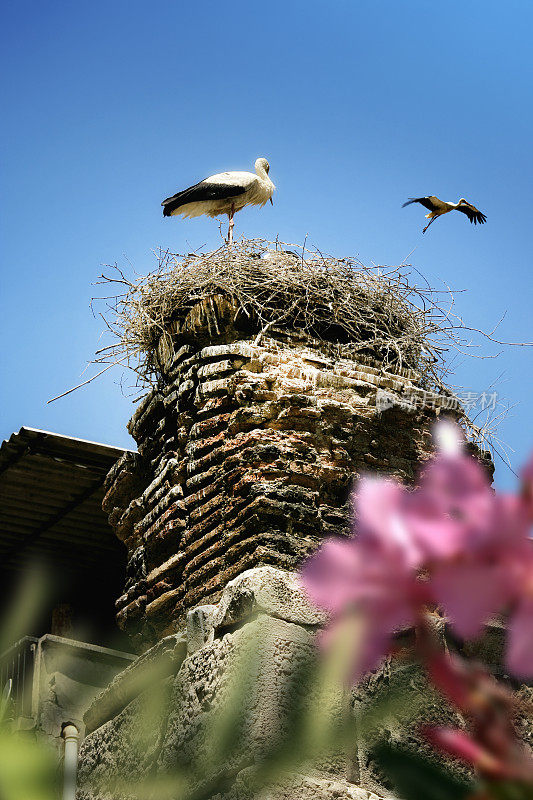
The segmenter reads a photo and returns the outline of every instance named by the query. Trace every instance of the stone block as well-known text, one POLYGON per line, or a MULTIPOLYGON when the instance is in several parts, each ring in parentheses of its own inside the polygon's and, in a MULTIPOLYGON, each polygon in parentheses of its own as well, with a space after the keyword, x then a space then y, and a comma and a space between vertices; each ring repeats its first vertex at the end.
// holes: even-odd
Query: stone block
POLYGON ((228 583, 223 590, 220 602, 216 607, 213 624, 217 632, 240 625, 246 620, 258 614, 266 614, 290 622, 302 625, 315 626, 323 624, 326 620, 326 615, 311 603, 295 574, 269 566, 265 566, 247 570, 228 583))
POLYGON ((158 763, 160 769, 171 769, 177 761, 194 761, 202 763, 203 754, 209 752, 209 732, 222 708, 235 709, 235 724, 241 726, 245 736, 243 746, 234 754, 236 771, 244 768, 266 751, 280 733, 279 725, 294 700, 294 687, 291 681, 292 670, 300 663, 312 665, 314 661, 314 649, 313 636, 300 626, 273 617, 259 616, 255 621, 245 625, 237 631, 215 639, 186 658, 174 681, 169 717, 158 763), (236 706, 237 698, 242 705, 236 706))
POLYGON ((214 637, 214 619, 217 607, 214 605, 200 605, 188 612, 186 620, 187 630, 187 651, 189 655, 202 648, 213 641, 214 637))

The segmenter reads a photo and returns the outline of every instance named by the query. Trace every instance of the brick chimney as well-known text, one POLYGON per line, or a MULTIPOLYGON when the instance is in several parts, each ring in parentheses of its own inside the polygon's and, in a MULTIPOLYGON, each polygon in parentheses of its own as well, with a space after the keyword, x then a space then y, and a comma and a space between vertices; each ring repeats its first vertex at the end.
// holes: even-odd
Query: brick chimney
POLYGON ((123 594, 117 601, 117 620, 139 651, 147 648, 163 636, 175 631, 182 623, 187 610, 200 603, 215 602, 228 581, 252 566, 271 565, 292 570, 328 536, 346 534, 349 527, 349 494, 355 478, 368 471, 385 472, 411 482, 419 464, 431 452, 431 425, 449 398, 424 391, 418 374, 409 370, 391 371, 362 356, 357 361, 339 356, 329 343, 272 327, 260 338, 255 330, 235 327, 235 308, 230 299, 214 295, 196 303, 176 330, 161 337, 157 354, 161 368, 160 385, 142 399, 127 428, 138 444, 138 455, 126 454, 109 473, 103 506, 116 533, 128 549, 127 579, 123 594))

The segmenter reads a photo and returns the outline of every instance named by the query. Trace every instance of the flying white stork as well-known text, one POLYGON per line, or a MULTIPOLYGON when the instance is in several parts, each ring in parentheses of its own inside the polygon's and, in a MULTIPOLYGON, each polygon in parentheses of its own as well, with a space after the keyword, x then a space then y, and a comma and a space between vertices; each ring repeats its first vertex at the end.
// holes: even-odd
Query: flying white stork
POLYGON ((255 162, 255 173, 240 171, 232 171, 215 174, 184 190, 166 199, 162 203, 164 216, 181 215, 188 217, 196 217, 204 214, 213 217, 223 214, 229 214, 228 246, 232 243, 233 238, 234 214, 247 205, 257 205, 264 206, 269 199, 272 204, 272 196, 275 186, 268 176, 269 164, 265 158, 258 158, 255 162))
POLYGON ((486 216, 471 204, 466 201, 463 197, 456 203, 443 201, 435 196, 427 196, 419 198, 409 198, 407 202, 401 206, 404 207, 416 202, 428 209, 430 213, 425 215, 430 221, 422 231, 424 233, 436 218, 453 210, 457 210, 465 214, 469 219, 471 223, 478 224, 483 224, 486 220, 486 216))

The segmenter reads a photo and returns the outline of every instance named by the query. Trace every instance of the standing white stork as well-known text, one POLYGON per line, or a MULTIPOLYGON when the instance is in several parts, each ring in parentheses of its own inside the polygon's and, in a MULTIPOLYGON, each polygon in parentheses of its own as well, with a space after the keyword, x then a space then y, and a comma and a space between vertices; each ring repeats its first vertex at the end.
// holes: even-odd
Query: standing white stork
POLYGON ((407 202, 401 206, 404 207, 416 202, 421 204, 431 212, 425 215, 430 221, 422 231, 424 233, 436 218, 453 210, 457 210, 465 214, 469 219, 471 223, 478 224, 483 224, 486 220, 486 216, 471 204, 466 201, 463 197, 456 203, 443 201, 435 196, 428 196, 419 198, 409 198, 407 202))
POLYGON ((272 204, 272 196, 275 186, 268 176, 269 164, 266 158, 258 158, 255 162, 255 173, 240 171, 232 171, 215 174, 184 190, 166 199, 162 203, 164 216, 181 215, 188 217, 196 217, 204 214, 213 217, 223 214, 229 214, 228 246, 232 243, 233 238, 234 214, 247 205, 257 205, 264 206, 269 199, 272 204))

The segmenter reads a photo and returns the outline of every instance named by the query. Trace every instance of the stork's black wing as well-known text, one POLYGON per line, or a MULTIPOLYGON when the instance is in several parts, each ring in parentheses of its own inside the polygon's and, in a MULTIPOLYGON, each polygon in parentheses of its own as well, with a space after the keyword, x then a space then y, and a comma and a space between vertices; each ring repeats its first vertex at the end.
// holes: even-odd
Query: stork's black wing
POLYGON ((465 214, 469 219, 471 223, 476 224, 482 224, 486 222, 486 216, 476 208, 472 205, 468 203, 462 203, 455 209, 465 214))
POLYGON ((168 216, 178 208, 189 203, 195 202, 224 199, 240 195, 246 191, 246 187, 233 184, 216 183, 203 180, 197 184, 174 195, 166 199, 162 203, 164 216, 168 216))
POLYGON ((429 210, 433 211, 437 210, 442 203, 436 196, 425 196, 427 197, 413 198, 409 198, 408 201, 403 204, 402 207, 405 207, 413 203, 419 203, 429 210))

